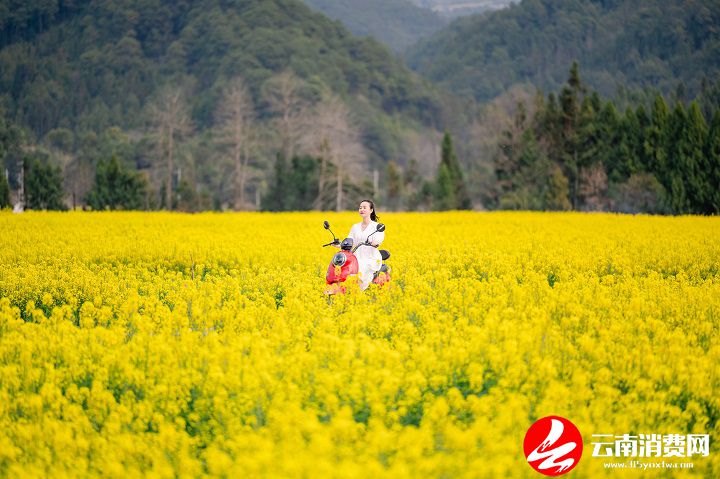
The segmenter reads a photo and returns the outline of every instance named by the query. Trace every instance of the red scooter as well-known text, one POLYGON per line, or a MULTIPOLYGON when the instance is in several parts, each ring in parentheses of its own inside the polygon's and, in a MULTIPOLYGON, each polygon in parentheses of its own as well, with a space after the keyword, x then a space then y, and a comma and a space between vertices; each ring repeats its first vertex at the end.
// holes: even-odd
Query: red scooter
MULTIPOLYGON (((322 246, 340 246, 341 251, 334 255, 329 265, 326 276, 326 282, 328 286, 324 293, 331 295, 339 293, 344 294, 346 291, 346 286, 342 285, 351 275, 357 275, 359 270, 358 260, 354 254, 358 248, 364 246, 366 247, 377 248, 371 244, 370 239, 373 234, 385 231, 385 224, 378 224, 376 231, 370 234, 364 243, 353 245, 353 238, 345 238, 341 243, 331 230, 328 221, 324 221, 324 228, 328 230, 333 236, 333 241, 322 246)), ((382 263, 378 270, 374 272, 372 283, 382 286, 390 280, 390 268, 383 262, 390 257, 390 253, 386 250, 378 250, 379 254, 379 258, 382 263)))

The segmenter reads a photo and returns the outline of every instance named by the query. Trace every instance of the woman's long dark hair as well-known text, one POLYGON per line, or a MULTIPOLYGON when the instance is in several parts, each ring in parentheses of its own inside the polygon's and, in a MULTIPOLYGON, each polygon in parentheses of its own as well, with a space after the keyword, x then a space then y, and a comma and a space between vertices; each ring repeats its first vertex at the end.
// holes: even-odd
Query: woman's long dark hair
POLYGON ((378 222, 378 217, 375 212, 375 206, 373 200, 369 200, 365 199, 367 200, 362 200, 361 203, 366 202, 370 204, 372 212, 371 213, 370 217, 371 221, 378 222))

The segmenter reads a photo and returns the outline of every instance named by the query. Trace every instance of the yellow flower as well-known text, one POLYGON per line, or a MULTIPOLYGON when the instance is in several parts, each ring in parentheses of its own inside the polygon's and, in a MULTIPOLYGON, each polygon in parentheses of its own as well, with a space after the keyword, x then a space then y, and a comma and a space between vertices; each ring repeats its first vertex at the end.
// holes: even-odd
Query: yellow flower
MULTIPOLYGON (((720 237, 720 218, 522 213, 384 214, 392 273, 390 283, 361 292, 354 276, 344 283, 346 294, 324 295, 329 256, 321 220, 350 227, 357 215, 341 213, 235 214, 107 213, 27 213, 20 216, 0 213, 0 475, 11 477, 245 476, 250 477, 513 477, 530 470, 520 452, 526 430, 540 416, 558 414, 576 423, 587 440, 591 434, 716 434, 720 392, 718 332, 720 317, 720 245, 707 239, 720 237), (274 249, 290 234, 297 246, 291 252, 274 249), (57 241, 73 235, 72 245, 57 241)), ((711 477, 720 467, 720 455, 712 439, 710 455, 694 461, 693 473, 711 477)), ((602 463, 587 455, 573 473, 578 477, 603 476, 602 463)))

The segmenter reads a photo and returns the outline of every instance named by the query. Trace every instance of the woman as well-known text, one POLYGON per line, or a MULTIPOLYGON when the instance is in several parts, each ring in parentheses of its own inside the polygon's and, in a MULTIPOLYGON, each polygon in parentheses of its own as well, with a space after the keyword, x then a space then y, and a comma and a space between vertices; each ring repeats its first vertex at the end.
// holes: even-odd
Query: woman
MULTIPOLYGON (((370 235, 375 232, 370 239, 372 246, 379 246, 384 239, 384 232, 379 232, 375 233, 378 223, 378 218, 375 211, 375 206, 372 200, 362 200, 359 206, 358 211, 363 220, 352 226, 350 231, 348 237, 353 239, 353 244, 356 245, 365 242, 370 235)), ((373 266, 377 260, 377 249, 369 246, 361 246, 356 250, 355 255, 358 261, 359 277, 361 290, 366 290, 373 279, 375 270, 373 266)))

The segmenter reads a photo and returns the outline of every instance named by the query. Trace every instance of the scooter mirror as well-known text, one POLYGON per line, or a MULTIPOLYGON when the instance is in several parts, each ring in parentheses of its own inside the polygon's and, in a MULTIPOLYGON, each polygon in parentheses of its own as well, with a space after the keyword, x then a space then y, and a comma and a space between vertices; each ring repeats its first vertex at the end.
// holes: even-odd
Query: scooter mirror
POLYGON ((325 229, 329 229, 330 227, 329 223, 328 221, 324 221, 323 224, 325 229))
POLYGON ((376 229, 377 232, 384 232, 385 230, 385 225, 383 224, 378 224, 377 228, 376 229))

